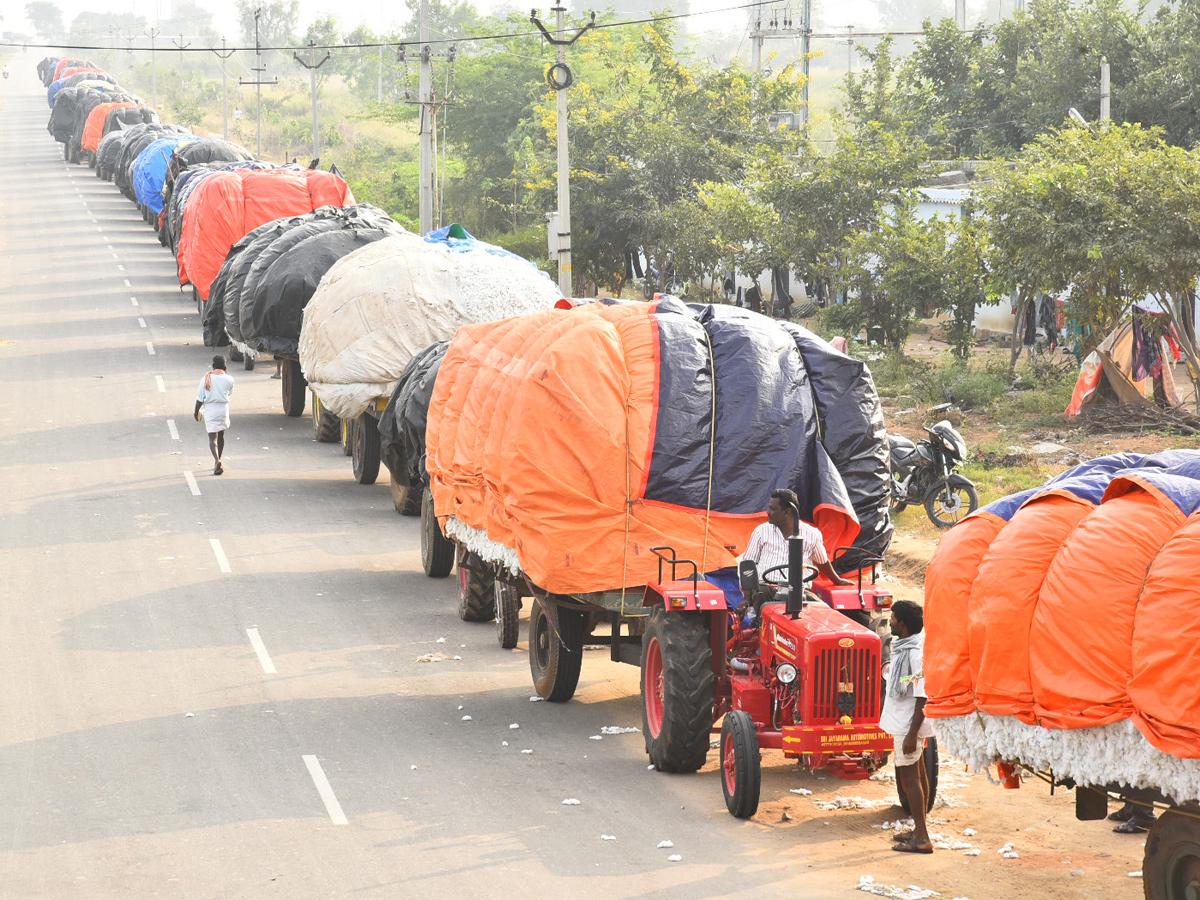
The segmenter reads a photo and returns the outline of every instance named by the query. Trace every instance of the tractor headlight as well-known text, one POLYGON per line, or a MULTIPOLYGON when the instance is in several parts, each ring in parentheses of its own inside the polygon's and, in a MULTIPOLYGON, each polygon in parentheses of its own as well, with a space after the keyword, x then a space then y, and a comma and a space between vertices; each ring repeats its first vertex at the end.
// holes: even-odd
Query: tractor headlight
POLYGON ((796 680, 798 673, 796 667, 789 663, 782 663, 777 668, 775 672, 777 679, 783 684, 791 684, 796 680))

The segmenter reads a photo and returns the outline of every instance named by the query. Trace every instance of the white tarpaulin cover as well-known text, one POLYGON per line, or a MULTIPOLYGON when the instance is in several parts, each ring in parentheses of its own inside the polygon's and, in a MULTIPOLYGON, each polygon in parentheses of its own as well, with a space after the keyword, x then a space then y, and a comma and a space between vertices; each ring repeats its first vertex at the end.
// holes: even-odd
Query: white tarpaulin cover
POLYGON ((343 418, 354 418, 380 398, 389 397, 410 358, 432 343, 451 338, 461 325, 495 320, 550 309, 562 295, 555 284, 528 261, 471 238, 433 241, 407 233, 387 237, 342 258, 329 269, 306 307, 299 342, 299 359, 308 383, 326 409, 343 418))

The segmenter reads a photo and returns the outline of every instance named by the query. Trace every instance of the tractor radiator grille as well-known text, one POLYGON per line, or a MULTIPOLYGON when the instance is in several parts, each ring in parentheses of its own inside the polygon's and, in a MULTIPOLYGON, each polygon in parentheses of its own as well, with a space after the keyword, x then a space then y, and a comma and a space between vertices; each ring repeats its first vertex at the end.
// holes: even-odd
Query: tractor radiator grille
POLYGON ((838 707, 840 684, 852 683, 854 687, 854 710, 851 715, 855 721, 878 721, 881 701, 881 666, 879 656, 869 649, 859 648, 846 649, 832 648, 815 653, 812 682, 813 690, 813 706, 808 724, 837 724, 842 714, 838 707))

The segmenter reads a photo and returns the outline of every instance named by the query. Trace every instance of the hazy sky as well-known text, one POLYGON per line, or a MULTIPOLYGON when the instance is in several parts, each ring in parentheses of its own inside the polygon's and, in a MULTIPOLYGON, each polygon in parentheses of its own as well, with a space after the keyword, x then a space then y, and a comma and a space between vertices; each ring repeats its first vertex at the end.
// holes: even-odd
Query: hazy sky
MULTIPOLYGON (((300 0, 300 28, 324 14, 333 14, 345 31, 363 22, 378 30, 388 29, 407 20, 407 11, 401 2, 374 0, 300 0)), ((691 0, 692 13, 706 13, 688 20, 687 27, 693 31, 745 31, 749 12, 741 7, 746 0, 691 0)), ((68 25, 77 14, 85 10, 101 12, 131 12, 142 15, 150 22, 170 16, 172 0, 53 0, 63 12, 64 20, 68 25)), ((824 19, 832 25, 868 28, 874 26, 875 8, 871 0, 852 0, 836 3, 826 1, 824 19)), ((212 13, 214 29, 233 39, 238 31, 233 0, 213 0, 201 4, 212 13)), ((553 0, 476 0, 476 6, 485 14, 507 7, 524 12, 536 6, 547 10, 553 0)), ((0 0, 0 9, 5 17, 5 30, 29 31, 24 15, 24 0, 0 0)), ((583 0, 566 0, 567 8, 573 11, 603 8, 609 3, 588 3, 583 0)), ((763 4, 790 8, 793 18, 797 18, 800 0, 785 0, 776 4, 763 4)), ((662 0, 665 7, 670 0, 662 0)))

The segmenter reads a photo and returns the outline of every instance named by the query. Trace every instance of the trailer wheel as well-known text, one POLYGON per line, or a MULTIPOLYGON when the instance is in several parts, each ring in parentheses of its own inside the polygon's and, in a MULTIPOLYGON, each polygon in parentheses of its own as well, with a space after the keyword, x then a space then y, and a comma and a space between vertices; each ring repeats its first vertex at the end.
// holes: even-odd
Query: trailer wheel
POLYGON ((457 562, 459 577, 460 599, 458 610, 461 621, 471 622, 491 622, 495 617, 495 579, 491 572, 486 570, 486 564, 475 554, 460 548, 457 562))
POLYGON ((244 362, 244 354, 235 345, 231 344, 229 351, 229 361, 234 362, 244 362))
POLYGON ((352 459, 354 477, 358 483, 366 485, 374 484, 377 480, 380 466, 380 439, 377 420, 368 413, 362 413, 356 418, 354 426, 354 441, 352 459))
POLYGON ((749 714, 740 709, 725 714, 721 733, 720 746, 722 785, 726 806, 732 816, 742 819, 751 818, 757 810, 760 798, 761 782, 761 758, 755 725, 749 714))
POLYGON ((298 360, 292 359, 284 359, 282 367, 282 378, 281 383, 283 407, 286 415, 290 417, 298 417, 303 415, 306 403, 307 383, 298 360))
MULTIPOLYGON (((1151 829, 1145 846, 1143 866, 1143 885, 1146 900, 1189 900, 1200 896, 1200 820, 1176 809, 1171 809, 1161 814, 1151 829)), ((1195 808, 1195 813, 1200 815, 1200 808, 1195 808)))
POLYGON ((243 367, 245 371, 254 371, 256 364, 256 359, 248 354, 244 354, 243 367))
POLYGON ((565 702, 573 696, 580 678, 584 634, 584 612, 534 598, 529 628, 529 656, 531 672, 537 694, 545 700, 552 702, 565 702))
POLYGON ((431 491, 426 487, 422 493, 421 510, 421 553, 423 570, 428 577, 443 578, 449 575, 454 563, 455 555, 455 545, 444 536, 436 518, 431 491))
POLYGON ((689 612, 669 612, 661 606, 651 612, 642 641, 641 678, 643 725, 647 752, 656 769, 666 772, 693 772, 704 766, 709 744, 709 734, 713 719, 713 684, 712 655, 707 624, 702 614, 689 612))
MULTIPOLYGON (((938 767, 939 757, 936 737, 927 739, 923 755, 929 788, 926 806, 927 812, 932 810, 936 797, 938 782, 938 767)), ((897 789, 899 801, 906 814, 911 815, 911 810, 909 800, 901 782, 897 778, 897 789)))
POLYGON ((516 588, 500 579, 495 579, 494 586, 497 636, 500 647, 511 650, 517 646, 519 634, 519 616, 521 605, 521 599, 516 588))
POLYGON ((340 442, 344 456, 351 456, 353 451, 352 431, 353 420, 342 419, 340 430, 340 442))
POLYGON ((318 396, 314 392, 311 403, 314 438, 317 442, 328 443, 339 440, 341 430, 341 421, 339 417, 325 410, 318 396))
POLYGON ((399 481, 395 473, 390 473, 390 483, 394 508, 398 514, 405 516, 419 516, 421 509, 421 492, 419 487, 409 485, 405 476, 404 481, 399 481))

